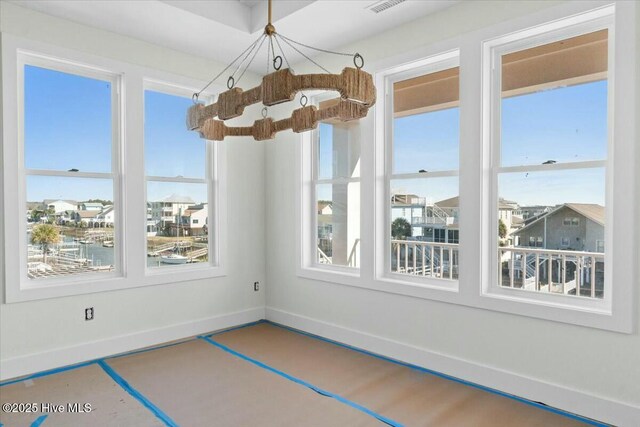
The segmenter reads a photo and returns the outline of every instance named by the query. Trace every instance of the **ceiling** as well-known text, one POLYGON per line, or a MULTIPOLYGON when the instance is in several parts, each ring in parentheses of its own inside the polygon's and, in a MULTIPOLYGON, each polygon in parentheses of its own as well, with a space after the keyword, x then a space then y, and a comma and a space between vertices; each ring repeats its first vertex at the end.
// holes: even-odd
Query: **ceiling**
MULTIPOLYGON (((128 0, 15 0, 16 4, 48 14, 117 33, 192 54, 213 59, 226 64, 234 59, 261 34, 267 19, 267 0, 128 0)), ((337 49, 341 46, 374 35, 402 24, 453 5, 457 0, 340 0, 273 0, 273 23, 279 33, 303 43, 326 49, 337 49), (383 3, 399 3, 377 14, 368 9, 383 3)), ((250 69, 261 74, 266 71, 266 47, 264 46, 250 69)), ((289 61, 294 64, 304 58, 287 46, 283 46, 289 61)), ((313 56, 313 51, 303 50, 307 54, 313 56)))

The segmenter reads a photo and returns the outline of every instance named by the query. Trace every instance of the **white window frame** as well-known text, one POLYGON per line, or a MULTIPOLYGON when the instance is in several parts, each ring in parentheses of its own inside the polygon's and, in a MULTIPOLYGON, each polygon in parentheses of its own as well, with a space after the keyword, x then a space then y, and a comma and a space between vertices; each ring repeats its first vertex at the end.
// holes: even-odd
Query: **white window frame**
POLYGON ((632 311, 629 297, 632 292, 632 262, 625 265, 633 257, 634 251, 631 245, 621 244, 614 248, 611 241, 624 242, 625 238, 617 238, 628 227, 634 227, 630 220, 621 215, 629 207, 621 192, 613 192, 613 182, 633 182, 633 165, 622 152, 622 148, 633 150, 628 141, 633 141, 634 126, 625 125, 620 119, 620 115, 626 115, 625 109, 634 110, 633 100, 620 91, 623 87, 626 93, 633 93, 635 84, 624 68, 633 66, 633 55, 622 55, 617 52, 630 52, 624 46, 630 37, 628 33, 620 37, 619 30, 630 31, 629 23, 619 27, 618 22, 626 19, 621 9, 629 7, 621 2, 589 11, 564 17, 489 40, 483 43, 483 190, 484 196, 483 215, 490 220, 483 224, 484 259, 481 296, 485 301, 483 305, 499 310, 514 312, 520 307, 523 314, 589 326, 626 332, 631 330, 632 311), (606 215, 608 219, 605 239, 610 250, 604 255, 606 263, 604 297, 599 299, 541 293, 498 286, 497 227, 497 187, 498 172, 539 171, 602 167, 606 167, 606 215), (607 161, 601 161, 508 167, 501 167, 499 162, 501 55, 595 31, 608 28, 609 45, 608 54, 608 111, 609 119, 607 161))
MULTIPOLYGON (((425 59, 402 65, 385 70, 377 75, 378 82, 383 84, 384 96, 377 99, 380 104, 379 109, 383 111, 382 136, 382 140, 376 140, 376 153, 379 157, 376 173, 378 179, 384 183, 384 210, 378 204, 377 217, 383 219, 384 237, 378 236, 384 247, 376 247, 377 253, 376 263, 378 267, 376 273, 376 279, 398 285, 403 284, 414 287, 423 287, 437 290, 441 289, 456 292, 458 288, 458 279, 421 277, 391 272, 392 257, 391 252, 391 180, 396 179, 426 179, 444 177, 458 177, 458 196, 463 197, 460 193, 460 159, 456 170, 437 171, 422 173, 393 173, 394 162, 393 153, 394 102, 393 89, 395 83, 413 78, 446 70, 460 66, 460 51, 456 49, 450 51, 437 54, 425 59)), ((461 152, 459 137, 458 144, 460 154, 461 152)), ((449 230, 443 230, 445 236, 449 230)), ((458 242, 458 251, 461 247, 458 242)), ((436 243, 434 230, 434 243, 436 243)))
MULTIPOLYGON (((316 184, 347 183, 360 182, 362 192, 362 170, 359 177, 333 178, 319 179, 317 167, 318 158, 319 124, 317 128, 309 132, 302 133, 300 137, 301 141, 297 149, 299 185, 297 193, 298 219, 298 230, 297 243, 300 256, 297 267, 297 274, 302 277, 318 280, 360 286, 362 263, 357 267, 328 264, 321 264, 317 262, 317 237, 318 231, 316 195, 316 184)), ((337 94, 324 92, 311 96, 311 102, 316 106, 323 101, 335 98, 337 94)), ((362 234, 360 240, 360 260, 363 260, 362 251, 362 234)), ((360 208, 360 229, 362 232, 362 222, 363 212, 360 208)), ((359 204, 362 208, 362 196, 359 204)))
MULTIPOLYGON (((208 142, 216 166, 211 170, 210 205, 216 207, 210 218, 209 232, 213 234, 215 263, 202 267, 170 272, 163 269, 162 274, 146 274, 146 208, 143 133, 144 91, 145 81, 157 81, 184 88, 201 88, 207 83, 168 73, 2 33, 2 164, 3 195, 2 206, 5 303, 10 303, 91 293, 212 278, 226 275, 225 263, 226 249, 226 155, 224 144, 208 142), (121 259, 116 271, 106 273, 71 276, 34 281, 28 279, 26 273, 26 226, 24 219, 26 202, 25 171, 22 150, 20 117, 22 113, 21 96, 23 83, 20 79, 20 56, 26 54, 60 66, 61 70, 78 74, 78 70, 87 70, 89 77, 100 75, 117 76, 119 83, 119 101, 111 107, 118 112, 114 125, 118 127, 118 138, 114 138, 112 166, 112 174, 89 174, 81 172, 55 172, 56 176, 100 178, 114 176, 114 201, 117 205, 116 256, 121 259)), ((215 86, 203 95, 210 96, 223 90, 221 86, 215 86)))
MULTIPOLYGON (((634 283, 637 251, 628 237, 637 235, 633 214, 638 214, 635 198, 636 175, 634 171, 636 106, 633 97, 625 95, 635 92, 635 26, 636 6, 634 2, 614 1, 595 1, 591 2, 568 2, 525 16, 502 22, 388 58, 368 63, 368 69, 374 76, 377 92, 377 103, 365 118, 360 120, 363 140, 376 142, 374 150, 363 149, 361 155, 362 210, 361 215, 361 277, 354 279, 343 274, 310 275, 301 260, 298 276, 373 290, 578 325, 627 333, 632 332, 634 321, 634 283), (624 183, 626 191, 614 196, 608 191, 615 204, 615 212, 607 212, 610 235, 620 246, 613 249, 610 241, 606 242, 618 264, 609 268, 616 270, 616 291, 612 296, 612 310, 598 311, 580 309, 556 303, 540 303, 523 298, 507 298, 486 293, 493 264, 488 255, 495 249, 486 242, 496 234, 497 221, 491 222, 493 202, 483 200, 491 194, 490 142, 490 97, 484 96, 488 88, 490 63, 482 41, 491 41, 524 31, 532 35, 565 26, 573 19, 578 22, 611 14, 615 8, 615 33, 610 33, 616 52, 626 52, 615 57, 615 70, 610 66, 609 81, 615 80, 614 95, 615 122, 609 127, 616 136, 616 143, 608 157, 615 165, 609 185, 615 182, 624 183), (461 212, 460 225, 460 268, 457 291, 392 280, 384 277, 387 234, 384 143, 385 139, 385 74, 390 70, 409 69, 432 62, 446 52, 460 51, 460 151, 459 178, 461 212)), ((296 138, 299 182, 297 196, 299 253, 306 244, 303 231, 308 229, 306 210, 309 206, 309 181, 304 171, 309 147, 304 135, 296 138)))
MULTIPOLYGON (((147 196, 148 182, 191 183, 207 185, 208 217, 213 219, 211 224, 217 224, 219 215, 219 205, 216 201, 216 161, 221 144, 210 141, 205 141, 206 146, 205 151, 205 176, 201 178, 155 176, 146 175, 145 169, 145 201, 144 205, 145 215, 145 230, 146 228, 147 196)), ((179 274, 190 271, 208 270, 218 266, 220 253, 216 238, 219 227, 207 227, 208 243, 208 262, 179 265, 174 266, 148 267, 145 263, 146 269, 146 275, 151 276, 170 274, 179 274)), ((194 87, 187 87, 151 79, 144 79, 144 91, 151 91, 188 98, 200 89, 194 87)), ((214 96, 202 95, 198 98, 206 104, 214 102, 214 96)), ((147 254, 145 243, 145 254, 147 254)))

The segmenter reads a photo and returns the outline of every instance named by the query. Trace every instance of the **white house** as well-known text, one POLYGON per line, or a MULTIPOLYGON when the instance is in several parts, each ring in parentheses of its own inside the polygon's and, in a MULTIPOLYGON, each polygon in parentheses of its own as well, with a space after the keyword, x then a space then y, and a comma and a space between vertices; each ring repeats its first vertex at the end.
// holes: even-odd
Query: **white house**
POLYGON ((76 210, 78 204, 75 200, 48 199, 44 199, 43 203, 47 210, 53 210, 55 214, 59 214, 68 211, 76 210))

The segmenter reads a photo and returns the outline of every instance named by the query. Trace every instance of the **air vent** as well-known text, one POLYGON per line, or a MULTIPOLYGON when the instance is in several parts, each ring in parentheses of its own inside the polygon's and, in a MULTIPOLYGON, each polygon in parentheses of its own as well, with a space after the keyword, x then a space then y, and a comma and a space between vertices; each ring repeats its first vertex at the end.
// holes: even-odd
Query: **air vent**
POLYGON ((383 0, 376 2, 369 6, 368 9, 375 13, 380 13, 385 11, 399 4, 404 2, 406 0, 383 0))

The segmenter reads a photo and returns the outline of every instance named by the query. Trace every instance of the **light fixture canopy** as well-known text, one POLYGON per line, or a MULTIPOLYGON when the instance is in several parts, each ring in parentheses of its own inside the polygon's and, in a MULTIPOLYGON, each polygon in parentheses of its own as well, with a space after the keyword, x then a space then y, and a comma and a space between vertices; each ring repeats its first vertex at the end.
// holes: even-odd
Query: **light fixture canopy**
POLYGON ((277 32, 271 21, 272 3, 268 1, 268 21, 263 33, 232 62, 202 89, 193 95, 194 105, 187 111, 187 126, 189 130, 198 131, 202 138, 219 141, 228 136, 253 136, 257 141, 273 139, 278 131, 290 129, 298 133, 315 129, 319 121, 331 119, 347 122, 365 117, 369 108, 375 104, 376 92, 372 76, 363 70, 364 58, 358 53, 344 53, 315 48, 295 41, 277 32), (263 76, 261 84, 246 91, 236 87, 267 39, 267 74, 263 76), (297 46, 331 54, 352 57, 354 66, 344 68, 340 74, 333 74, 306 55, 297 46), (279 40, 324 71, 320 74, 296 75, 289 63, 279 40), (237 64, 235 70, 227 79, 228 90, 219 94, 217 101, 210 105, 206 106, 198 102, 199 95, 230 68, 237 64), (242 115, 246 107, 260 102, 265 106, 262 111, 262 119, 256 120, 252 126, 240 127, 227 126, 224 121, 242 115), (329 106, 318 109, 314 106, 306 106, 308 99, 304 94, 304 90, 330 90, 339 92, 340 98, 329 106), (300 99, 301 107, 293 111, 291 117, 276 121, 267 115, 267 107, 294 100, 298 92, 303 93, 300 99), (288 67, 281 70, 284 60, 288 67), (280 54, 276 55, 276 45, 280 54))

